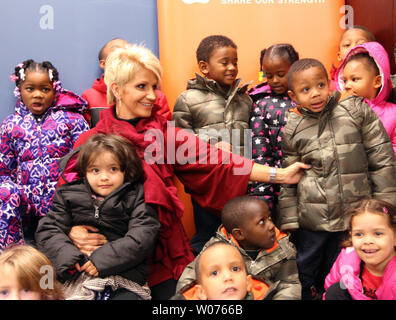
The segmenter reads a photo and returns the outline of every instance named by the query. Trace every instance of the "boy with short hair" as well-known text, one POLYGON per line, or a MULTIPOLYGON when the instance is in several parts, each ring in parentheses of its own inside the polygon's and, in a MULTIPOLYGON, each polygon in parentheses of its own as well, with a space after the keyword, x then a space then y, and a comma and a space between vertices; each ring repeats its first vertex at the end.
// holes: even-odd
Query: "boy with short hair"
POLYGON ((226 242, 219 241, 213 243, 205 248, 197 258, 196 279, 188 288, 175 295, 171 300, 270 300, 278 283, 273 284, 269 281, 264 281, 254 278, 248 274, 242 255, 236 247, 226 242))
MULTIPOLYGON (((357 45, 373 41, 376 41, 376 39, 372 32, 368 29, 366 27, 357 25, 353 25, 352 27, 347 27, 342 34, 340 38, 338 43, 338 47, 337 58, 338 64, 342 63, 350 49, 351 49, 357 45)), ((331 78, 330 87, 330 91, 337 90, 336 81, 335 75, 338 68, 333 65, 330 71, 331 78)))
POLYGON ((227 244, 222 244, 218 243, 218 245, 214 245, 210 247, 198 258, 196 271, 197 285, 197 295, 200 300, 241 300, 245 298, 247 293, 251 291, 251 276, 247 274, 246 266, 242 257, 238 250, 234 247, 227 244))
MULTIPOLYGON (((103 45, 98 54, 99 65, 103 72, 100 78, 94 80, 92 87, 84 91, 81 96, 88 102, 87 110, 85 114, 85 118, 92 128, 96 125, 100 118, 99 115, 102 110, 111 106, 107 102, 107 87, 104 81, 104 75, 107 56, 115 50, 123 47, 129 44, 127 41, 121 38, 114 38, 103 45)), ((157 97, 156 104, 160 107, 156 114, 161 115, 170 121, 171 115, 166 97, 160 90, 156 90, 157 97)))
MULTIPOLYGON (((237 79, 238 65, 237 46, 231 39, 222 35, 211 35, 201 41, 196 51, 198 67, 203 76, 196 74, 196 78, 189 80, 187 86, 187 90, 181 93, 177 99, 173 111, 173 119, 177 127, 191 130, 201 139, 225 150, 244 155, 244 137, 249 127, 249 119, 252 106, 252 101, 247 92, 248 84, 240 87, 241 79, 237 79), (237 141, 231 146, 233 139, 237 141)), ((191 241, 191 245, 196 254, 200 252, 204 244, 213 236, 221 222, 219 217, 205 211, 192 199, 194 210, 194 219, 197 232, 191 241)))
POLYGON ((320 299, 322 295, 324 279, 329 272, 340 250, 339 243, 348 227, 349 217, 344 214, 349 207, 354 205, 365 196, 381 199, 396 205, 396 187, 395 183, 396 171, 395 157, 390 139, 377 115, 361 97, 351 96, 339 101, 339 92, 329 95, 329 82, 326 70, 320 61, 313 59, 302 59, 292 64, 288 74, 289 94, 298 106, 288 111, 288 121, 283 133, 282 149, 284 157, 283 167, 298 161, 313 165, 311 169, 307 171, 297 185, 282 185, 279 200, 280 211, 279 222, 281 230, 296 231, 297 263, 302 289, 302 300, 320 299))
MULTIPOLYGON (((298 276, 296 261, 296 250, 286 234, 280 232, 274 225, 271 219, 269 208, 265 201, 255 197, 245 196, 240 196, 229 201, 224 207, 222 213, 222 224, 217 231, 216 236, 212 237, 205 246, 203 250, 214 243, 221 242, 225 242, 233 246, 240 251, 248 271, 252 276, 267 279, 274 283, 279 283, 275 290, 274 288, 272 300, 299 300, 301 297, 301 287, 298 276)), ((178 282, 177 287, 177 292, 183 292, 188 285, 196 279, 196 269, 199 259, 199 255, 195 260, 186 267, 178 282)))

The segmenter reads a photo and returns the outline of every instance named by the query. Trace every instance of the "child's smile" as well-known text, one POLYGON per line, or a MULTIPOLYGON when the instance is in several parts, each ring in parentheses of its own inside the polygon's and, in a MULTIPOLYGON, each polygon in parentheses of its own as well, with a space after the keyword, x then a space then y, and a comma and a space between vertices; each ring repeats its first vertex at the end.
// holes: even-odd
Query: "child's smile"
POLYGON ((366 212, 353 217, 352 230, 351 234, 352 238, 352 243, 359 256, 365 263, 370 272, 375 275, 381 276, 385 268, 389 261, 395 254, 396 237, 392 229, 389 225, 385 217, 380 214, 366 212))
POLYGON ((203 62, 201 69, 202 73, 208 78, 216 81, 222 86, 232 86, 236 79, 238 72, 238 68, 237 61, 238 63, 237 50, 234 48, 229 46, 227 47, 222 47, 215 49, 209 59, 209 63, 203 62))

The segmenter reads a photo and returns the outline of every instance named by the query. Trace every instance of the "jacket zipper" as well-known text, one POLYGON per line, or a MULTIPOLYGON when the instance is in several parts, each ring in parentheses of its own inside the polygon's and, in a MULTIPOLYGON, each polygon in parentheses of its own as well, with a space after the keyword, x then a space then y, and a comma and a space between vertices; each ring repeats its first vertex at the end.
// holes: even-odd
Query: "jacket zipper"
MULTIPOLYGON (((94 204, 95 210, 94 217, 97 219, 99 219, 99 212, 100 212, 99 208, 102 208, 107 200, 108 200, 108 196, 107 196, 100 205, 101 206, 95 206, 94 204)), ((126 185, 125 183, 122 189, 119 190, 119 191, 123 189, 124 187, 125 189, 125 185, 126 185)))
POLYGON ((99 207, 96 207, 95 210, 95 218, 98 219, 99 217, 99 207))

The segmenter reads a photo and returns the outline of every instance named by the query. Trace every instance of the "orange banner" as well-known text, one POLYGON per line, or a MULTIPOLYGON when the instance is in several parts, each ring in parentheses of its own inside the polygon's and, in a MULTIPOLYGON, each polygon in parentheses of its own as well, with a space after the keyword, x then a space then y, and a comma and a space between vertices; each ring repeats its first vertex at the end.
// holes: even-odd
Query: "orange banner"
MULTIPOLYGON (((291 43, 302 58, 315 58, 320 60, 329 70, 336 57, 339 39, 342 32, 343 8, 345 4, 345 0, 158 0, 159 51, 161 63, 164 69, 164 74, 162 88, 166 95, 171 109, 180 93, 186 89, 187 80, 195 77, 195 72, 199 72, 195 55, 199 42, 208 35, 221 34, 225 35, 232 39, 238 46, 238 57, 239 75, 243 80, 243 84, 253 80, 253 85, 258 83, 259 64, 260 50, 276 43, 291 43)), ((189 196, 184 193, 182 186, 178 183, 180 196, 186 206, 184 222, 187 232, 191 237, 194 231, 191 205, 189 201, 189 196)))

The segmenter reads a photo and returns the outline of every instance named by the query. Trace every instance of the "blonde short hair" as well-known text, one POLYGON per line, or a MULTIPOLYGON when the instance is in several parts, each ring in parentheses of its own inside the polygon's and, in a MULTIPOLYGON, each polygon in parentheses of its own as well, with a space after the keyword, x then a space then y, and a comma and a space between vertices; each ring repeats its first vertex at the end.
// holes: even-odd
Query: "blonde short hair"
POLYGON ((16 246, 6 248, 0 255, 0 276, 1 274, 1 270, 6 266, 11 267, 15 272, 19 285, 26 289, 40 293, 42 300, 64 300, 64 295, 60 284, 56 279, 56 273, 55 269, 48 258, 42 253, 33 247, 28 245, 18 245, 16 246), (45 279, 52 282, 52 284, 44 287, 42 287, 40 282, 44 275, 42 272, 42 267, 51 268, 52 273, 47 275, 52 276, 51 279, 45 279))
POLYGON ((133 78, 137 71, 141 70, 143 68, 152 71, 157 78, 159 86, 162 75, 162 68, 158 58, 148 49, 141 45, 135 44, 131 45, 127 44, 124 48, 119 48, 115 50, 107 57, 104 79, 107 86, 107 101, 109 105, 115 103, 116 99, 111 89, 111 85, 114 83, 118 84, 121 88, 133 78))

